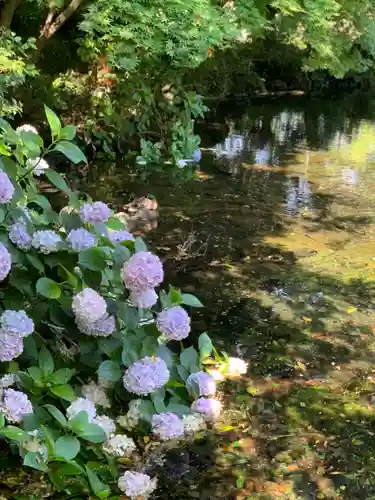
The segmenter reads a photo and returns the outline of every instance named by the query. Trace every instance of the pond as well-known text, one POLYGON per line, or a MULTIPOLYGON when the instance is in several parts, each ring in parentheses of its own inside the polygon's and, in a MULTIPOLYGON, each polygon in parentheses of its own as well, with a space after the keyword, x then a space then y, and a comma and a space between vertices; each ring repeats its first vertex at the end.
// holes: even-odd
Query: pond
POLYGON ((203 159, 196 171, 182 171, 183 181, 157 171, 139 177, 139 171, 126 174, 121 166, 89 172, 89 178, 83 181, 94 198, 108 200, 119 209, 133 196, 154 195, 159 203, 159 218, 146 226, 148 243, 164 258, 168 282, 198 296, 206 307, 193 314, 194 333, 209 332, 220 349, 249 362, 249 375, 238 383, 228 382, 221 389, 226 405, 224 419, 209 438, 197 444, 198 450, 189 450, 171 459, 180 472, 167 477, 165 498, 310 499, 375 499, 375 415, 373 403, 375 399, 375 301, 375 161, 375 101, 366 95, 324 98, 299 96, 258 100, 251 103, 220 103, 211 114, 209 121, 198 126, 202 135, 203 159))

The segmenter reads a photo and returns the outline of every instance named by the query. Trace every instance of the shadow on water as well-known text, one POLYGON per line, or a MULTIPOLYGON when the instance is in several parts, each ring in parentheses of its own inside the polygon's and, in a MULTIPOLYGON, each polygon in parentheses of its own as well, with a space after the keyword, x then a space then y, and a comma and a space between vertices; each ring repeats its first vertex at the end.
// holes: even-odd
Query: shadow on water
POLYGON ((120 210, 129 195, 155 194, 160 206, 158 227, 147 235, 150 244, 164 259, 167 281, 199 296, 206 308, 193 314, 193 332, 208 331, 220 348, 249 361, 249 373, 239 382, 224 383, 222 397, 226 402, 223 420, 205 440, 171 453, 169 472, 161 482, 165 487, 157 498, 275 499, 374 499, 375 495, 374 409, 372 403, 375 379, 373 372, 375 357, 374 315, 375 269, 374 249, 375 231, 375 171, 370 160, 375 137, 372 122, 374 102, 364 99, 365 109, 350 102, 315 101, 309 102, 300 99, 296 102, 273 101, 254 104, 237 114, 233 107, 221 118, 219 110, 207 129, 230 131, 217 145, 208 140, 202 164, 190 182, 175 185, 161 172, 148 176, 142 183, 117 172, 96 172, 88 186, 91 194, 111 202, 120 210))

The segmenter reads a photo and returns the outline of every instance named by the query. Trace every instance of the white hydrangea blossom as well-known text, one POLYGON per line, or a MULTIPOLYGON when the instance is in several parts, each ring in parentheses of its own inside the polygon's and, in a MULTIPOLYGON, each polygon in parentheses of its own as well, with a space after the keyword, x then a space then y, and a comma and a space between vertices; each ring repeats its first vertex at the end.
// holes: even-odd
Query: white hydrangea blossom
POLYGON ((245 361, 240 358, 233 357, 229 357, 225 370, 228 376, 235 378, 235 377, 239 377, 242 375, 246 374, 248 369, 248 365, 245 361))
POLYGON ((207 429, 207 425, 204 418, 201 414, 197 413, 191 413, 193 414, 183 415, 182 420, 185 436, 192 436, 201 431, 205 431, 207 429))
POLYGON ((101 318, 106 315, 107 307, 105 300, 94 290, 90 288, 84 288, 81 292, 74 296, 72 303, 72 308, 77 318, 78 318, 82 321, 93 323, 101 318))
POLYGON ((115 434, 116 428, 115 422, 109 417, 105 415, 100 415, 102 416, 98 416, 93 419, 92 423, 97 425, 101 427, 105 433, 107 438, 108 439, 109 439, 115 434))
POLYGON ((126 415, 120 416, 117 421, 120 426, 126 429, 133 429, 138 425, 141 418, 140 410, 140 406, 143 399, 135 399, 129 402, 129 409, 126 415))
POLYGON ((38 132, 37 128, 30 124, 24 124, 20 126, 19 125, 16 129, 16 132, 19 133, 23 131, 26 132, 32 132, 36 134, 38 134, 38 132))
POLYGON ((157 486, 157 479, 155 478, 151 479, 148 475, 136 472, 126 471, 124 475, 120 477, 118 481, 118 485, 119 489, 125 493, 129 497, 133 500, 141 498, 144 500, 147 500, 156 488, 157 486))
POLYGON ((15 384, 18 378, 16 375, 12 374, 7 374, 0 378, 0 389, 4 389, 10 387, 15 384))
POLYGON ((116 435, 111 438, 103 444, 102 448, 104 452, 113 457, 130 457, 136 450, 136 446, 133 440, 125 435, 116 435))
POLYGON ((27 168, 29 169, 33 169, 33 174, 39 177, 40 176, 45 172, 45 170, 49 169, 49 165, 45 159, 38 157, 34 159, 28 159, 27 162, 27 168))
POLYGON ((88 422, 92 423, 96 416, 96 409, 93 403, 89 399, 83 398, 78 398, 72 402, 70 406, 66 410, 66 414, 69 420, 71 419, 79 413, 85 410, 88 416, 88 422))
POLYGON ((62 240, 60 236, 57 232, 50 230, 41 230, 35 232, 33 236, 32 242, 32 246, 38 250, 42 253, 46 254, 57 251, 62 240))
POLYGON ((82 393, 84 397, 90 401, 96 406, 101 406, 105 408, 110 408, 110 402, 105 391, 102 386, 99 385, 92 381, 90 383, 82 386, 82 393))

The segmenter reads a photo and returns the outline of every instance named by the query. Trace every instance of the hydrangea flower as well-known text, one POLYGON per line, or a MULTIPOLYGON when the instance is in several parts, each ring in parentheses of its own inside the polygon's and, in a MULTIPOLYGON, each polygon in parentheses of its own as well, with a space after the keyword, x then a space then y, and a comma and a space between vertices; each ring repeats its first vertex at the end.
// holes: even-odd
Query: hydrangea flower
POLYGON ((124 387, 127 390, 138 395, 147 395, 164 386, 169 381, 169 372, 166 364, 161 358, 155 357, 154 358, 148 357, 144 357, 144 358, 130 365, 123 378, 124 387))
POLYGON ((4 244, 0 242, 0 281, 2 281, 6 278, 9 273, 11 269, 12 262, 10 253, 9 252, 4 244))
POLYGON ((14 191, 14 187, 8 176, 5 172, 0 171, 0 203, 6 203, 10 202, 13 196, 14 191))
POLYGON ((147 474, 137 473, 139 472, 126 471, 123 476, 118 479, 118 488, 122 491, 129 497, 133 500, 140 498, 147 500, 156 488, 157 484, 157 478, 151 479, 147 474))
POLYGON ((133 440, 125 435, 115 435, 103 444, 102 448, 104 452, 113 457, 130 457, 136 450, 136 446, 133 440))
POLYGON ((140 308, 147 309, 153 307, 157 303, 158 297, 154 289, 147 289, 143 290, 132 290, 130 293, 130 299, 132 303, 136 306, 140 308))
POLYGON ((110 402, 105 391, 102 386, 99 385, 92 381, 90 383, 82 386, 82 393, 85 398, 92 402, 96 406, 101 406, 106 408, 110 408, 110 402))
POLYGON ((28 233, 25 225, 23 221, 19 220, 13 224, 10 228, 9 235, 9 239, 19 248, 23 250, 27 250, 31 248, 32 242, 32 237, 28 233))
POLYGON ((116 327, 115 320, 113 316, 104 315, 103 317, 93 322, 81 317, 76 317, 76 323, 78 328, 81 332, 87 335, 99 337, 108 337, 114 332, 116 327))
POLYGON ((216 394, 216 384, 214 378, 206 372, 201 371, 194 373, 190 374, 186 381, 186 387, 190 393, 196 396, 208 396, 216 394))
POLYGON ((105 433, 108 440, 109 439, 114 435, 114 434, 116 430, 116 426, 114 421, 109 417, 105 415, 100 415, 102 416, 98 416, 93 419, 92 423, 97 425, 101 427, 105 433))
POLYGON ((34 233, 32 240, 32 246, 36 249, 40 251, 41 253, 48 254, 52 252, 58 251, 60 243, 62 242, 60 235, 56 232, 52 230, 39 230, 34 233))
POLYGON ((42 175, 45 171, 45 170, 49 169, 49 165, 45 159, 38 157, 34 159, 28 159, 26 163, 27 168, 29 169, 33 169, 33 174, 37 176, 38 177, 42 175))
POLYGON ((79 229, 74 229, 70 231, 67 237, 67 240, 71 247, 74 251, 79 252, 85 249, 95 246, 96 242, 96 238, 90 232, 83 228, 77 228, 79 229))
POLYGON ((189 335, 190 329, 190 318, 187 312, 183 308, 179 306, 175 306, 170 308, 163 311, 157 316, 156 323, 157 327, 161 333, 165 334, 169 339, 176 340, 181 340, 185 338, 189 335))
POLYGON ((0 316, 0 322, 2 326, 2 329, 8 333, 17 334, 22 337, 26 337, 34 332, 34 322, 23 310, 19 311, 7 310, 0 316))
POLYGON ((66 414, 69 420, 71 419, 79 413, 83 411, 87 413, 89 422, 92 423, 96 416, 96 409, 93 403, 89 399, 83 398, 78 398, 72 402, 66 410, 66 414))
POLYGON ((213 421, 217 419, 220 415, 222 407, 221 403, 217 399, 201 397, 192 403, 192 409, 202 414, 206 421, 213 421))
POLYGON ((2 389, 10 387, 15 384, 18 377, 15 376, 17 375, 11 374, 7 374, 0 378, 0 389, 2 389))
POLYGON ((117 231, 113 231, 109 233, 108 237, 111 242, 115 245, 120 243, 124 241, 134 241, 134 236, 133 238, 132 234, 127 231, 123 230, 119 230, 117 231))
POLYGON ((164 275, 162 264, 159 258, 150 252, 142 251, 133 255, 123 266, 123 276, 125 285, 128 289, 135 290, 148 290, 156 287, 163 281, 164 275))
POLYGON ((199 148, 195 150, 194 149, 193 156, 194 162, 200 162, 202 157, 202 153, 200 149, 199 148))
POLYGON ((16 358, 22 354, 24 348, 23 341, 22 337, 17 334, 8 333, 0 328, 0 361, 3 362, 10 361, 16 358))
POLYGON ((201 431, 206 431, 207 427, 204 417, 199 413, 194 413, 187 415, 183 415, 182 420, 185 436, 192 436, 201 431))
POLYGON ((3 396, 3 401, 0 405, 0 412, 4 414, 5 418, 10 422, 18 423, 22 421, 23 417, 28 414, 33 413, 33 407, 26 394, 22 392, 11 389, 5 389, 3 396))
POLYGON ((184 436, 184 429, 182 420, 178 416, 173 413, 169 412, 158 414, 153 415, 151 423, 152 431, 159 439, 163 441, 178 438, 184 436))
POLYGON ((122 416, 118 417, 117 421, 120 426, 126 429, 132 429, 136 427, 141 419, 140 408, 141 402, 142 404, 142 399, 136 399, 129 402, 128 410, 127 414, 122 416))
POLYGON ((111 212, 108 206, 104 202, 98 201, 91 204, 90 203, 86 203, 81 207, 80 214, 81 219, 85 222, 92 224, 96 224, 105 222, 109 219, 111 212))
POLYGON ((36 134, 38 134, 38 130, 33 125, 29 124, 24 124, 20 126, 19 125, 16 129, 16 132, 19 133, 23 131, 26 132, 32 132, 36 134))
POLYGON ((247 373, 248 368, 248 364, 245 361, 240 358, 233 357, 229 357, 228 362, 227 360, 226 370, 225 370, 228 376, 233 378, 238 377, 247 373))
POLYGON ((90 288, 84 288, 81 292, 74 296, 72 303, 72 308, 77 318, 90 323, 93 323, 101 318, 106 315, 107 307, 105 300, 94 290, 90 288))

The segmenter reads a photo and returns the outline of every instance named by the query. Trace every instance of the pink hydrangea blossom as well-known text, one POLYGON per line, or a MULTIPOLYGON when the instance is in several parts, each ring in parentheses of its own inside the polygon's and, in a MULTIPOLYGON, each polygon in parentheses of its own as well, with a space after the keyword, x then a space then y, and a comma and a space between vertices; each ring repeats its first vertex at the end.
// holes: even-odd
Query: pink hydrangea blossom
POLYGON ((106 315, 107 307, 105 300, 94 290, 90 288, 85 288, 80 292, 74 296, 72 303, 72 308, 75 314, 78 319, 86 322, 93 323, 101 318, 106 315))
POLYGON ((127 390, 138 395, 147 395, 164 386, 169 381, 169 371, 163 359, 157 358, 146 357, 129 366, 123 378, 124 387, 127 390))
POLYGON ((4 329, 0 329, 0 361, 3 362, 10 361, 16 358, 22 354, 24 348, 23 339, 19 334, 7 333, 4 329))
POLYGON ((123 267, 123 275, 125 286, 131 290, 148 290, 156 287, 163 281, 164 275, 162 264, 159 258, 150 252, 142 251, 133 255, 130 260, 125 263, 123 267))
POLYGON ((0 412, 4 413, 5 416, 8 421, 17 423, 22 421, 23 417, 28 414, 33 413, 33 407, 26 394, 22 392, 11 389, 5 389, 4 392, 3 402, 0 405, 0 412))
POLYGON ((153 415, 151 424, 152 428, 152 432, 161 440, 163 441, 182 437, 184 434, 184 428, 182 420, 178 416, 173 413, 169 412, 158 414, 153 415))
POLYGON ((199 372, 193 373, 187 378, 186 382, 186 386, 189 392, 196 396, 208 396, 216 394, 216 384, 214 378, 206 372, 201 371, 199 372))
POLYGON ((14 191, 14 187, 8 176, 5 172, 0 171, 0 203, 9 203, 11 200, 13 196, 14 191))
POLYGON ((9 273, 11 269, 12 261, 11 256, 9 252, 4 244, 0 242, 0 281, 2 281, 6 278, 9 273))
POLYGON ((90 203, 86 203, 81 207, 80 214, 81 219, 85 222, 92 224, 96 224, 105 222, 110 218, 111 211, 107 205, 100 201, 98 201, 91 204, 90 203))
POLYGON ((222 407, 221 403, 217 399, 201 397, 195 401, 192 405, 192 409, 202 414, 206 421, 213 421, 217 419, 220 415, 222 407))
POLYGON ((154 289, 147 289, 143 290, 132 290, 130 294, 130 299, 132 303, 136 306, 140 308, 147 309, 153 307, 157 303, 158 297, 154 289))
POLYGON ((166 335, 169 339, 176 340, 181 340, 185 338, 189 335, 190 329, 190 318, 186 311, 180 306, 176 306, 165 310, 158 314, 156 321, 156 324, 160 332, 166 335))

